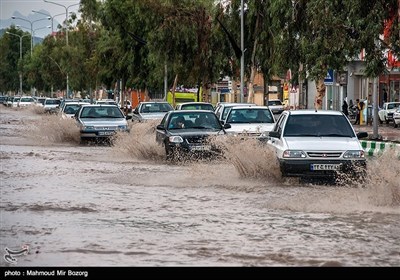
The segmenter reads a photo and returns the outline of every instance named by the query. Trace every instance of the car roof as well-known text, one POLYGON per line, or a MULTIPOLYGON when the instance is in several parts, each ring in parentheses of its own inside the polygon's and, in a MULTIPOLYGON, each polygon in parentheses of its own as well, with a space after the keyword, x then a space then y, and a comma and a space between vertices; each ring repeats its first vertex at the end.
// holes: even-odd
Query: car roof
POLYGON ((82 103, 82 107, 108 107, 117 108, 119 107, 115 104, 96 104, 82 103))
POLYGON ((91 104, 89 102, 79 101, 75 101, 73 102, 68 102, 64 105, 66 106, 73 105, 82 105, 87 104, 87 105, 91 104))
POLYGON ((235 106, 230 110, 235 109, 250 109, 248 108, 254 109, 252 108, 257 109, 269 109, 269 107, 267 106, 251 105, 249 105, 245 106, 241 105, 239 106, 235 106))
POLYGON ((318 110, 308 109, 305 109, 301 110, 294 110, 284 111, 291 115, 343 115, 343 113, 339 111, 329 110, 318 110))
POLYGON ((196 104, 200 104, 213 105, 211 103, 207 102, 185 102, 183 103, 178 104, 181 105, 189 105, 196 104))
POLYGON ((156 103, 161 103, 166 104, 164 103, 171 104, 166 101, 144 101, 139 103, 141 104, 156 103))
POLYGON ((215 115, 214 111, 206 110, 195 110, 191 109, 193 110, 178 110, 170 111, 167 113, 172 114, 190 114, 197 113, 195 114, 200 113, 210 113, 215 115))

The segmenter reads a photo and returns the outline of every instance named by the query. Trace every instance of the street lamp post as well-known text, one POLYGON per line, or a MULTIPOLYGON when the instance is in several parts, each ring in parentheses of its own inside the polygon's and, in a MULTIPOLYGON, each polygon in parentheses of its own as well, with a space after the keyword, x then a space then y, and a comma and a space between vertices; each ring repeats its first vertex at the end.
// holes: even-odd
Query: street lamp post
POLYGON ((48 20, 52 19, 49 17, 36 20, 32 21, 22 18, 18 17, 12 16, 12 19, 17 19, 25 21, 30 23, 31 29, 30 27, 31 31, 31 54, 32 56, 33 42, 33 23, 43 20, 47 19, 48 20))
MULTIPOLYGON (((70 7, 79 5, 81 3, 78 3, 67 6, 54 2, 46 0, 43 0, 44 2, 57 5, 65 8, 65 14, 66 18, 65 20, 66 38, 66 44, 68 48, 68 10, 70 7)), ((68 70, 66 76, 67 77, 66 86, 66 97, 64 98, 67 98, 69 93, 69 79, 68 70)))
POLYGON ((53 33, 54 27, 53 29, 54 25, 54 18, 57 16, 64 15, 64 13, 57 14, 53 16, 50 15, 39 11, 33 10, 32 11, 32 12, 37 13, 48 16, 51 18, 52 22, 51 29, 53 33))
MULTIPOLYGON (((13 33, 7 31, 6 33, 10 35, 12 35, 18 37, 19 37, 20 41, 20 61, 22 61, 22 38, 26 36, 30 36, 30 34, 20 35, 13 33)), ((20 95, 22 95, 22 72, 21 70, 19 74, 20 88, 20 95)))
POLYGON ((245 1, 241 0, 241 17, 240 15, 241 21, 241 51, 240 70, 240 102, 243 103, 244 101, 244 2, 245 1))

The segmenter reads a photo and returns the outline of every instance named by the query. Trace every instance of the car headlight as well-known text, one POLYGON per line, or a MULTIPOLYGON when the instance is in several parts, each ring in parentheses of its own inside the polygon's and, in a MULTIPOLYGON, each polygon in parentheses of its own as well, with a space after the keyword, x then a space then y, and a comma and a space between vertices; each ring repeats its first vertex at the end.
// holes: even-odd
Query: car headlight
POLYGON ((169 138, 169 142, 174 143, 181 143, 183 142, 183 138, 180 136, 170 136, 169 138))
POLYGON ((365 154, 363 150, 349 150, 344 153, 343 158, 364 158, 365 156, 365 154))
POLYGON ((94 128, 94 126, 83 126, 83 129, 86 130, 93 130, 94 128))
POLYGON ((119 125, 118 128, 120 130, 126 130, 127 129, 127 125, 119 125))
POLYGON ((283 154, 283 157, 286 158, 306 158, 306 154, 303 151, 299 150, 285 150, 283 154))

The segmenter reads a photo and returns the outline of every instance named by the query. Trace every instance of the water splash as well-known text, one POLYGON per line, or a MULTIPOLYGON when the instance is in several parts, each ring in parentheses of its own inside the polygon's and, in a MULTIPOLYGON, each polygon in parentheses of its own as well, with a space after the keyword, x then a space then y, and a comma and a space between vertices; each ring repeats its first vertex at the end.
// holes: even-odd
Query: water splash
POLYGON ((282 181, 278 162, 274 150, 270 147, 253 138, 242 139, 239 137, 228 136, 224 137, 219 137, 212 140, 224 151, 224 155, 229 163, 233 164, 242 178, 266 179, 270 181, 278 182, 282 181))
POLYGON ((400 148, 386 149, 383 154, 368 162, 368 170, 365 185, 369 201, 378 206, 400 206, 400 162, 399 158, 400 152, 400 148))
POLYGON ((58 115, 42 115, 39 121, 35 122, 35 126, 31 126, 29 129, 29 136, 34 140, 39 143, 45 144, 52 143, 71 143, 76 144, 80 142, 80 135, 79 128, 77 127, 75 119, 63 119, 58 115))
POLYGON ((130 133, 117 133, 117 134, 114 140, 114 145, 113 149, 116 153, 131 157, 138 159, 161 161, 165 159, 165 152, 163 148, 156 142, 155 137, 155 128, 158 123, 159 125, 159 120, 152 120, 147 122, 139 123, 129 123, 130 129, 130 133))

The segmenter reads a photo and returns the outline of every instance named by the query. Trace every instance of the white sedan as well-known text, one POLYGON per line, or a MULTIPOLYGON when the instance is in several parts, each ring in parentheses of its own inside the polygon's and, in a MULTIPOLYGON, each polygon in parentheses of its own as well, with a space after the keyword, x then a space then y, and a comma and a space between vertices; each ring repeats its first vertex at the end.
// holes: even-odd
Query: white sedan
POLYGON ((394 126, 395 128, 399 126, 398 125, 400 124, 400 105, 393 114, 394 126))
POLYGON ((268 106, 252 106, 248 105, 246 106, 235 106, 231 108, 224 122, 224 127, 226 130, 227 134, 235 135, 248 136, 259 137, 266 136, 266 132, 267 133, 272 130, 275 124, 275 120, 274 116, 268 106))
POLYGON ((356 135, 355 131, 346 116, 342 112, 334 111, 296 110, 294 111, 284 111, 277 122, 274 128, 269 134, 269 138, 267 144, 273 147, 279 162, 282 176, 306 178, 335 178, 340 173, 348 174, 349 176, 358 178, 364 174, 366 166, 366 161, 364 151, 358 139, 369 136, 366 132, 360 132, 356 135))

